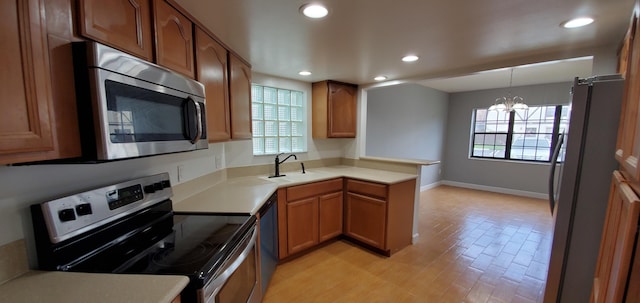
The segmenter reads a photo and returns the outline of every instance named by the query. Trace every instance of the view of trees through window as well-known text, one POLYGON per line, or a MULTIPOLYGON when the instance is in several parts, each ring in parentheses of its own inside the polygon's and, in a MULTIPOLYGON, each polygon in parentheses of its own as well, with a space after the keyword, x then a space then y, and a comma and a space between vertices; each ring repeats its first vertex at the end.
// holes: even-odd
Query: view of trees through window
MULTIPOLYGON (((555 145, 560 134, 568 131, 570 107, 561 105, 550 105, 546 106, 531 106, 527 109, 508 112, 500 111, 491 111, 487 109, 474 109, 471 151, 471 157, 514 160, 549 162, 555 145)), ((561 149, 559 156, 559 161, 564 161, 564 153, 561 149)))

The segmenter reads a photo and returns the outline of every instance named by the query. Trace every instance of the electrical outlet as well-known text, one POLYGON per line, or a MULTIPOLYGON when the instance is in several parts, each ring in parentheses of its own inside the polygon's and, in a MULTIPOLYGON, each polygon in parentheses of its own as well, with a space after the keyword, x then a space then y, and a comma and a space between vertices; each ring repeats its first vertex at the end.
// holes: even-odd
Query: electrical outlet
POLYGON ((177 168, 177 176, 178 182, 181 182, 184 178, 184 165, 178 165, 177 168))

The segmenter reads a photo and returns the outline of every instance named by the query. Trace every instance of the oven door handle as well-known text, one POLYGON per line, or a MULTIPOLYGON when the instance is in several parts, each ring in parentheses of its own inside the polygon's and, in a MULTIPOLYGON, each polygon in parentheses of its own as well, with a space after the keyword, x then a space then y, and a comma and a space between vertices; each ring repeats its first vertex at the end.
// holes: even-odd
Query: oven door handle
MULTIPOLYGON (((217 294, 227 281, 230 277, 239 267, 246 259, 250 253, 255 248, 257 237, 257 226, 253 226, 251 234, 250 239, 243 248, 238 248, 243 250, 222 273, 213 279, 210 283, 203 288, 206 289, 213 289, 213 291, 205 298, 204 302, 214 302, 216 301, 211 299, 217 294)), ((232 254, 235 255, 235 252, 232 254)))

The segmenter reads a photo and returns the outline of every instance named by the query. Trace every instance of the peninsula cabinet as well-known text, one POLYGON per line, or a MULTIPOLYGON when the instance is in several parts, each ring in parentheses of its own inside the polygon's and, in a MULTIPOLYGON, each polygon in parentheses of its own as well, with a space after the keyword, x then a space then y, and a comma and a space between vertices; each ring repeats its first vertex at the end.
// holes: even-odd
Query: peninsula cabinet
POLYGON ((163 0, 155 0, 153 5, 154 11, 156 60, 158 64, 183 74, 194 79, 195 70, 194 65, 193 42, 193 23, 177 10, 163 0))
POLYGON ((389 185, 351 179, 346 179, 345 236, 367 245, 380 250, 388 256, 411 244, 414 206, 416 179, 389 185))
POLYGON ((150 0, 113 0, 109 1, 99 0, 78 0, 79 26, 79 30, 81 35, 88 38, 119 49, 149 61, 153 61, 153 51, 151 21, 151 11, 150 0))
POLYGON ((343 183, 342 178, 288 187, 278 191, 278 211, 279 257, 282 259, 315 246, 321 243, 334 238, 342 234, 343 208, 343 183))
POLYGON ((206 98, 206 102, 207 134, 209 142, 215 142, 226 141, 230 139, 230 118, 229 103, 228 80, 228 51, 200 28, 196 27, 195 31, 196 63, 196 79, 205 86, 206 98))
POLYGON ((54 150, 53 115, 51 85, 45 21, 41 16, 42 2, 37 0, 9 0, 1 2, 0 9, 3 25, 0 31, 2 37, 0 63, 3 70, 0 82, 0 111, 3 115, 0 119, 0 164, 15 163, 24 161, 45 159, 46 155, 38 153, 54 150))
POLYGON ((611 190, 597 265, 596 269, 592 294, 592 302, 598 303, 603 302, 639 302, 635 299, 630 301, 628 296, 625 300, 625 291, 628 295, 637 296, 640 288, 639 283, 631 284, 629 281, 638 279, 639 272, 631 272, 632 262, 635 259, 637 269, 637 259, 640 258, 638 250, 634 250, 638 236, 638 216, 640 212, 640 200, 621 174, 617 170, 613 175, 611 190))
POLYGON ((251 69, 249 65, 244 63, 240 58, 231 53, 229 55, 229 83, 231 126, 231 139, 252 139, 251 105, 251 69))
POLYGON ((328 81, 317 82, 312 84, 312 134, 313 138, 356 138, 357 110, 357 86, 350 84, 327 80, 328 81))

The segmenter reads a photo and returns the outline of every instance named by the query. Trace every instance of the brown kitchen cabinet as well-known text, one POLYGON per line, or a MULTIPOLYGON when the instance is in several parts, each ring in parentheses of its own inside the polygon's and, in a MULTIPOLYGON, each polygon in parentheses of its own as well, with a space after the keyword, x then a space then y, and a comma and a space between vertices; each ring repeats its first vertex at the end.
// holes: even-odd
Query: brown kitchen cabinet
POLYGON ((323 242, 334 238, 342 234, 343 194, 342 196, 343 183, 342 178, 310 183, 301 185, 293 186, 278 190, 278 212, 279 258, 283 259, 313 247, 323 242))
POLYGON ((411 244, 413 227, 414 200, 416 179, 389 185, 382 184, 352 179, 346 179, 345 236, 380 250, 387 255, 391 255, 406 246, 411 244))
POLYGON ((627 59, 621 58, 621 64, 627 64, 626 68, 622 67, 619 69, 625 71, 625 85, 617 144, 616 153, 616 158, 619 162, 624 173, 634 180, 640 180, 640 167, 638 162, 640 158, 640 136, 637 135, 637 130, 640 126, 640 113, 639 109, 640 103, 640 39, 638 36, 638 4, 636 4, 636 9, 628 32, 628 36, 626 40, 626 50, 623 52, 627 59))
POLYGON ((156 63, 192 78, 194 78, 195 73, 193 45, 193 23, 173 7, 163 0, 154 0, 153 10, 154 12, 156 63))
POLYGON ((251 67, 231 52, 229 55, 229 83, 231 126, 231 139, 252 139, 251 104, 251 67))
MULTIPOLYGON (((55 20, 43 18, 45 4, 51 8, 51 12, 57 3, 52 3, 35 0, 19 1, 3 1, 0 5, 0 13, 3 20, 2 34, 3 42, 0 46, 1 51, 0 64, 4 70, 0 84, 2 95, 0 102, 0 164, 4 164, 54 159, 64 155, 74 156, 79 154, 79 141, 72 142, 74 146, 67 146, 67 140, 77 139, 77 123, 66 139, 62 132, 66 129, 57 130, 56 119, 62 119, 67 111, 57 105, 66 105, 67 99, 63 100, 53 99, 54 93, 51 80, 52 73, 48 40, 48 24, 55 25, 55 20)), ((58 37, 51 35, 51 45, 56 45, 58 37)), ((75 117, 75 111, 71 110, 72 116, 68 117, 73 124, 75 117)), ((58 54, 67 49, 55 49, 58 54)), ((64 120, 61 126, 67 126, 64 120)), ((55 91, 60 92, 62 88, 55 91)))
POLYGON ((78 0, 79 26, 79 30, 81 35, 88 38, 116 48, 149 61, 153 61, 153 48, 151 22, 151 11, 150 0, 113 0, 109 1, 99 0, 78 0))
POLYGON ((196 65, 196 79, 205 86, 206 100, 207 135, 209 142, 215 142, 226 141, 231 138, 230 127, 230 119, 228 81, 228 51, 204 31, 197 26, 195 29, 196 65))
MULTIPOLYGON (((613 176, 610 195, 598 260, 596 269, 592 294, 592 302, 598 303, 605 302, 624 302, 625 288, 629 287, 629 294, 637 294, 639 286, 627 283, 632 264, 634 248, 638 234, 638 217, 640 210, 640 199, 626 181, 620 172, 616 171, 613 176)), ((638 302, 627 300, 625 302, 638 302)))
POLYGON ((318 82, 312 84, 312 134, 313 138, 356 138, 357 115, 357 85, 327 80, 318 82))

